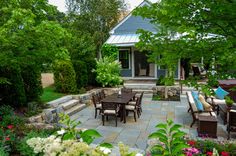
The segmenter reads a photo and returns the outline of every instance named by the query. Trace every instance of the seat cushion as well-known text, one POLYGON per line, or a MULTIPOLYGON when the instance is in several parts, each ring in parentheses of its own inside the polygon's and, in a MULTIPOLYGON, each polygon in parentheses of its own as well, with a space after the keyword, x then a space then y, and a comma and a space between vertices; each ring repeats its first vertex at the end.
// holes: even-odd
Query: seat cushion
POLYGON ((135 108, 135 106, 131 105, 126 105, 125 108, 127 110, 134 110, 135 108))
POLYGON ((190 91, 187 92, 188 98, 188 102, 192 104, 194 104, 194 100, 192 95, 190 91))
POLYGON ((99 103, 97 103, 96 106, 96 108, 102 108, 102 105, 99 103))
POLYGON ((201 102, 204 108, 204 110, 208 111, 212 110, 212 106, 208 103, 206 102, 204 96, 200 94, 199 95, 199 99, 201 102))
POLYGON ((104 114, 116 114, 115 110, 104 110, 104 114))
POLYGON ((212 102, 212 98, 207 98, 207 102, 211 104, 219 105, 220 104, 226 104, 225 100, 223 99, 224 100, 213 98, 213 100, 212 102))
POLYGON ((217 98, 222 100, 226 97, 225 96, 229 94, 228 92, 223 89, 219 86, 215 92, 217 98))
POLYGON ((136 105, 136 101, 131 101, 127 104, 132 105, 136 105))

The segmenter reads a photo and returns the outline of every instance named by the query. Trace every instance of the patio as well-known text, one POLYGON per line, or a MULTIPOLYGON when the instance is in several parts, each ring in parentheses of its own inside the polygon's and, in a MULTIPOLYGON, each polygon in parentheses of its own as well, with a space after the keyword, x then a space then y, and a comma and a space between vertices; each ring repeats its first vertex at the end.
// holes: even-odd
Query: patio
MULTIPOLYGON (((111 143, 115 145, 120 142, 122 142, 134 148, 143 149, 143 150, 147 148, 148 135, 156 130, 155 126, 159 123, 166 121, 166 118, 170 118, 174 120, 174 122, 183 125, 182 131, 183 129, 190 137, 195 138, 197 135, 197 123, 191 129, 190 126, 192 119, 191 114, 187 113, 188 107, 187 99, 185 94, 181 94, 181 101, 177 102, 169 101, 171 102, 161 101, 152 101, 152 94, 144 94, 142 102, 143 111, 141 117, 137 119, 137 122, 135 122, 132 113, 126 118, 127 122, 125 124, 122 122, 118 122, 118 126, 115 128, 115 121, 113 117, 109 117, 109 121, 105 121, 105 126, 102 126, 102 122, 101 115, 98 115, 97 119, 94 119, 94 109, 93 104, 83 110, 72 116, 71 118, 82 122, 82 124, 78 126, 79 128, 96 129, 103 137, 95 140, 94 143, 98 144, 102 142, 106 142, 111 143)), ((222 139, 222 140, 227 138, 226 126, 221 123, 223 123, 222 119, 218 115, 218 126, 217 133, 218 139, 222 139)), ((231 138, 236 138, 233 134, 231 138)))

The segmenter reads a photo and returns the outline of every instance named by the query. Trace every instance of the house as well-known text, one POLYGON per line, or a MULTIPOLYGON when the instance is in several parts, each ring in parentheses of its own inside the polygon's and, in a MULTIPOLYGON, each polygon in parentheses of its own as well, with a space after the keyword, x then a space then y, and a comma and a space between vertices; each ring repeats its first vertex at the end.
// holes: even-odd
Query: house
MULTIPOLYGON (((158 32, 155 28, 155 26, 151 24, 149 19, 143 19, 142 17, 138 16, 134 16, 133 17, 132 12, 128 15, 110 31, 110 36, 108 40, 107 39, 106 44, 110 44, 115 45, 119 48, 119 51, 118 58, 121 63, 122 67, 121 74, 124 79, 145 79, 149 80, 156 79, 163 75, 164 76, 166 72, 166 70, 164 66, 159 66, 153 62, 148 62, 147 55, 146 57, 145 53, 139 51, 135 46, 136 43, 139 42, 139 34, 135 34, 138 29, 142 29, 150 31, 154 33, 158 32)), ((180 79, 180 61, 179 61, 176 72, 175 73, 175 77, 176 79, 180 79)), ((149 4, 148 2, 144 1, 137 7, 141 7, 149 4)))

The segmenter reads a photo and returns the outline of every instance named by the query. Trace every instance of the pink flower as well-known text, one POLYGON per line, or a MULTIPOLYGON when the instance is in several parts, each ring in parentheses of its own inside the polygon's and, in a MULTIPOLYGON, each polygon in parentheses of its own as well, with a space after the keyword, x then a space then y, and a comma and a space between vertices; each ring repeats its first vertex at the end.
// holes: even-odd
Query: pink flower
POLYGON ((12 129, 13 127, 13 125, 8 125, 7 127, 8 129, 12 129))
POLYGON ((187 144, 191 146, 193 146, 197 143, 196 142, 192 140, 188 140, 190 141, 187 141, 187 144))
POLYGON ((207 152, 206 155, 208 156, 212 156, 213 154, 213 152, 207 152))
POLYGON ((223 156, 230 156, 228 152, 222 151, 221 154, 223 156))
POLYGON ((10 138, 8 137, 5 138, 6 141, 10 141, 10 138))

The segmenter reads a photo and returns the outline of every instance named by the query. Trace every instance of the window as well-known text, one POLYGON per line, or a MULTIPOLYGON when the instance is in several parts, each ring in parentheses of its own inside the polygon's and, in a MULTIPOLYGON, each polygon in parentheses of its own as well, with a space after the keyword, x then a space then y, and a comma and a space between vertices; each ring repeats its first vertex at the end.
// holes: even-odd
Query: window
POLYGON ((125 69, 129 69, 129 61, 130 49, 123 49, 119 51, 119 60, 121 63, 122 68, 125 69))

